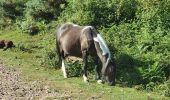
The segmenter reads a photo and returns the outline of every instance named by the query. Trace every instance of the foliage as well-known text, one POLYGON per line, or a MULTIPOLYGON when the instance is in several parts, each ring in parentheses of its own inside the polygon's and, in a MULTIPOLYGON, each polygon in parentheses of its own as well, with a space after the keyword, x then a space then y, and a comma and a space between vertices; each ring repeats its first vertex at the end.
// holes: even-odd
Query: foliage
POLYGON ((56 61, 58 61, 58 57, 56 55, 56 50, 55 49, 51 50, 50 49, 48 50, 44 50, 44 54, 42 64, 44 64, 44 66, 50 66, 56 68, 60 66, 57 66, 58 62, 56 61))
MULTIPOLYGON (((156 85, 154 87, 150 88, 150 90, 151 88, 153 92, 154 91, 160 93, 160 94, 165 96, 170 97, 170 80, 166 81, 162 84, 157 85, 153 83, 153 85, 156 85)), ((151 84, 146 85, 148 86, 151 84)), ((147 87, 147 89, 148 89, 148 88, 147 87)))
POLYGON ((23 33, 27 33, 31 35, 34 35, 41 31, 45 31, 46 25, 44 21, 36 22, 29 19, 26 20, 21 22, 22 23, 18 22, 21 24, 18 25, 20 29, 21 29, 23 33))
MULTIPOLYGON (((26 17, 27 17, 31 16, 33 19, 38 20, 42 20, 44 19, 49 20, 54 18, 60 11, 57 11, 59 12, 56 11, 60 9, 57 9, 52 6, 51 7, 47 0, 28 0, 30 1, 26 2, 26 11, 25 9, 26 17)), ((59 6, 56 7, 59 8, 59 6)))
POLYGON ((103 1, 99 0, 75 0, 69 0, 68 3, 68 5, 62 13, 60 18, 64 21, 70 21, 79 24, 84 25, 89 24, 93 25, 97 27, 98 26, 108 26, 113 23, 117 23, 117 24, 123 21, 128 22, 131 20, 133 20, 135 18, 136 6, 136 1, 134 0, 119 0, 121 1, 113 0, 107 0, 103 1))
POLYGON ((65 62, 66 66, 66 70, 67 72, 69 77, 73 77, 82 76, 83 75, 82 70, 82 66, 83 66, 81 62, 77 60, 73 62, 74 61, 68 60, 66 61, 65 62))
POLYGON ((22 17, 23 16, 23 12, 25 7, 24 3, 26 2, 22 0, 1 0, 0 3, 0 26, 1 28, 4 27, 11 25, 14 20, 15 20, 19 17, 22 17))
POLYGON ((7 27, 13 23, 17 23, 17 27, 18 25, 24 33, 35 34, 41 31, 42 30, 44 30, 45 29, 41 27, 53 19, 57 18, 61 12, 62 10, 60 6, 60 4, 63 4, 67 2, 64 0, 1 0, 0 3, 0 28, 7 27))

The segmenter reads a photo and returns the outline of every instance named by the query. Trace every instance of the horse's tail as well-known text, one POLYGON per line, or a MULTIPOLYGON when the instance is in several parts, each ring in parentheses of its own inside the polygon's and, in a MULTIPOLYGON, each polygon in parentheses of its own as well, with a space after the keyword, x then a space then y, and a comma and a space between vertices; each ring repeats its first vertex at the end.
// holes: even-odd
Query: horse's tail
POLYGON ((57 30, 56 35, 56 51, 58 56, 58 60, 57 65, 60 65, 61 63, 61 56, 59 44, 59 34, 60 34, 59 30, 57 30))

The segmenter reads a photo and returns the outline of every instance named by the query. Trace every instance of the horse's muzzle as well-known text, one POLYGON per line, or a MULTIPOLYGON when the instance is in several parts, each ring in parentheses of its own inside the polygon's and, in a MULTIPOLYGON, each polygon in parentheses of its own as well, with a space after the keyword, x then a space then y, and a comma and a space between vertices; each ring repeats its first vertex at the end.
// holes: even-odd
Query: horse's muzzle
POLYGON ((103 81, 110 86, 116 85, 115 84, 115 79, 114 78, 110 78, 107 76, 103 76, 102 78, 102 82, 103 81))

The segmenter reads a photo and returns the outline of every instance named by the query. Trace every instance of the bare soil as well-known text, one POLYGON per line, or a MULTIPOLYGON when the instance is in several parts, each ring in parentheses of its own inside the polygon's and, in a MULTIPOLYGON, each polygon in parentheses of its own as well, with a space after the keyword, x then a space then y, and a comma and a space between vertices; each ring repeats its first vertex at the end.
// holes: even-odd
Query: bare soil
POLYGON ((46 82, 40 81, 26 81, 21 78, 21 74, 22 72, 18 69, 16 69, 12 67, 7 67, 1 64, 0 65, 0 100, 28 100, 37 99, 41 100, 52 99, 70 99, 70 94, 66 92, 62 93, 61 93, 58 91, 50 89, 48 85, 44 84, 46 82))

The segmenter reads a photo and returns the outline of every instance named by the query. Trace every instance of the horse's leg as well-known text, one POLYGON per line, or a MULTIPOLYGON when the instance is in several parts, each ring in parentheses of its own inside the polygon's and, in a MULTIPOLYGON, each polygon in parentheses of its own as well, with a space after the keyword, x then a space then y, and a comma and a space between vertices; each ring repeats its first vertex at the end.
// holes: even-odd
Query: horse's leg
POLYGON ((87 52, 85 49, 83 52, 82 50, 83 62, 83 76, 84 82, 88 82, 87 73, 87 55, 88 57, 87 52))
POLYGON ((64 58, 64 51, 62 51, 61 54, 62 66, 61 70, 62 68, 64 78, 67 78, 66 67, 65 69, 64 58))
POLYGON ((95 70, 96 78, 95 78, 100 85, 102 82, 100 75, 100 70, 98 62, 98 58, 96 57, 94 57, 93 60, 94 60, 95 70))

